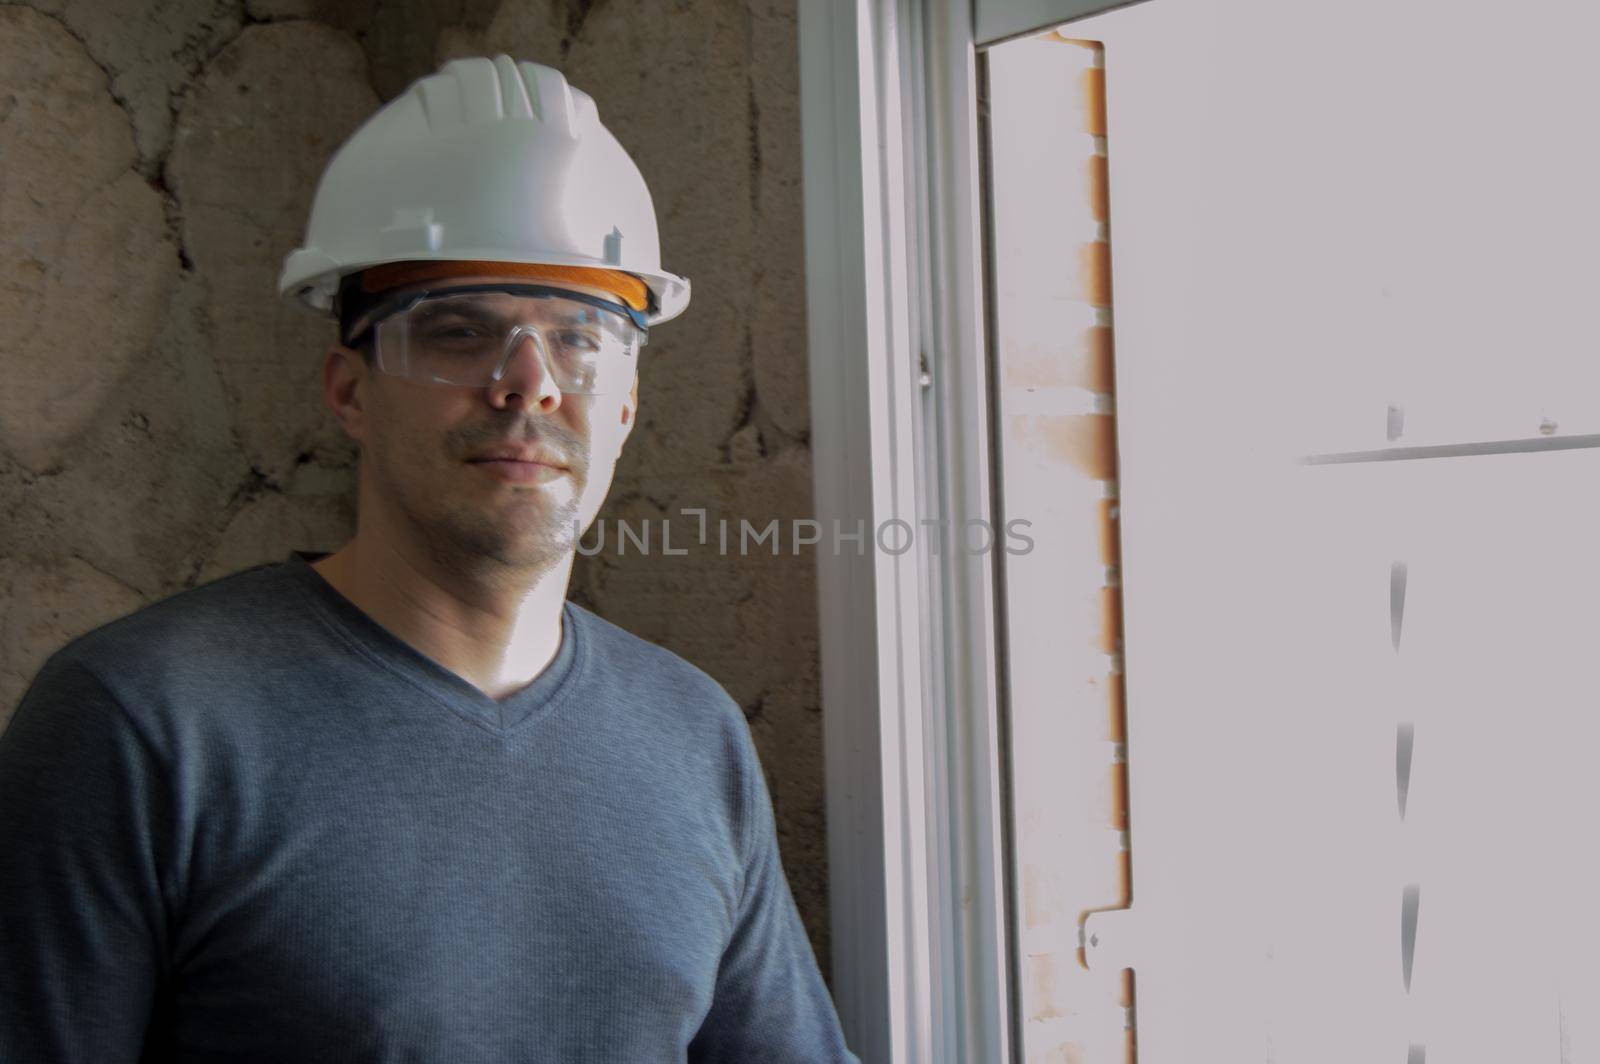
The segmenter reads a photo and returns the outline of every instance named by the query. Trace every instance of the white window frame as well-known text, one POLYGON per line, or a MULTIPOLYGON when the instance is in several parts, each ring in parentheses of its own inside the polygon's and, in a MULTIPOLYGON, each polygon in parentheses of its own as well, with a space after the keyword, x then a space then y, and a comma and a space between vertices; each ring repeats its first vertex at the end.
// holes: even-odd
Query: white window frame
POLYGON ((807 0, 799 9, 810 395, 816 516, 826 531, 817 557, 828 819, 834 995, 848 1040, 867 1062, 1016 1061, 1006 872, 1008 861, 994 556, 933 548, 928 522, 945 521, 944 532, 975 518, 994 523, 976 100, 978 45, 1121 6, 1129 0, 1035 0, 1023 6, 983 0, 807 0), (914 548, 898 555, 875 548, 873 534, 895 520, 917 531, 914 548), (829 536, 853 531, 864 521, 868 539, 864 553, 829 536))
MULTIPOLYGON (((817 514, 825 528, 932 520, 989 519, 997 512, 991 464, 976 101, 977 48, 1129 4, 1122 0, 807 0, 799 6, 813 455, 817 514)), ((922 538, 904 555, 818 551, 835 996, 850 1043, 865 1061, 992 1061, 1021 1064, 1013 1002, 1015 952, 1010 935, 1007 826, 1000 679, 1004 674, 993 557, 932 553, 922 538)), ((1306 461, 1326 464, 1593 446, 1589 435, 1320 454, 1306 461)), ((1177 937, 1145 930, 1146 944, 1177 937)))

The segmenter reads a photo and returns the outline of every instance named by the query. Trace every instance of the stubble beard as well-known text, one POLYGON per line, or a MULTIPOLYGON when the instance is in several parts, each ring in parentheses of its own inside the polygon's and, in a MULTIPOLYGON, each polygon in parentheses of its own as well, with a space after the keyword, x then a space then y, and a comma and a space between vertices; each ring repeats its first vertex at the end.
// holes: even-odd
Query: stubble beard
MULTIPOLYGON (((406 486, 384 472, 400 518, 410 527, 416 540, 435 564, 444 570, 477 577, 514 575, 518 581, 535 578, 552 570, 575 550, 582 499, 582 470, 574 468, 564 474, 575 482, 570 497, 559 498, 542 486, 524 490, 543 497, 521 504, 513 518, 486 506, 454 503, 439 507, 418 494, 415 486, 406 486)), ((462 470, 465 476, 481 475, 471 470, 462 470)))
POLYGON ((577 515, 576 498, 553 507, 543 508, 526 523, 502 523, 488 519, 480 512, 466 509, 446 511, 423 529, 431 551, 442 561, 451 557, 469 566, 484 562, 492 562, 508 570, 521 570, 535 576, 549 571, 573 549, 572 527, 577 515))

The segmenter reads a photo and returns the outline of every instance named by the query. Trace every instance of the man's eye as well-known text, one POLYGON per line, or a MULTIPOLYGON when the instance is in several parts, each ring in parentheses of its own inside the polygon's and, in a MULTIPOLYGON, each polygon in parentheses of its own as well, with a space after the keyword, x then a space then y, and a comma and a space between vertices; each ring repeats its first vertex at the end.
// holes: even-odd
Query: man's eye
POLYGON ((482 339, 488 335, 488 331, 482 326, 462 323, 463 324, 437 325, 428 330, 427 334, 430 339, 437 341, 453 341, 482 339))
POLYGON ((560 344, 570 349, 583 350, 596 350, 599 346, 598 339, 591 333, 578 330, 566 330, 557 334, 557 339, 560 344))

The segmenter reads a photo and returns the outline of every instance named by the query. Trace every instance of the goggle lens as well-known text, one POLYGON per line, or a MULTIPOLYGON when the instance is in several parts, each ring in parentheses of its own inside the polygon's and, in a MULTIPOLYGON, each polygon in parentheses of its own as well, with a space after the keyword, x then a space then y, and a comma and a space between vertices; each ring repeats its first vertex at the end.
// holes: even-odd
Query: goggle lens
POLYGON ((565 394, 602 395, 631 388, 645 335, 626 314, 587 300, 553 292, 501 290, 426 295, 381 319, 376 328, 377 367, 387 373, 423 383, 484 388, 503 377, 517 352, 530 341, 557 387, 565 394))

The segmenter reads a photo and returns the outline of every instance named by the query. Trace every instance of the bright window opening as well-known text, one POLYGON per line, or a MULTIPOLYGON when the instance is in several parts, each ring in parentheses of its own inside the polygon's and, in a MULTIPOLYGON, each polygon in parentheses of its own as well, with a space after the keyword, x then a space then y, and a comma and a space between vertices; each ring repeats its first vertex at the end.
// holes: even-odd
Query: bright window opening
POLYGON ((1591 132, 1600 71, 1590 55, 1600 13, 1556 0, 1519 5, 1514 26, 1442 1, 1151 0, 985 53, 995 458, 1003 520, 1029 519, 1034 550, 1002 561, 1012 854, 1013 993, 1023 1061, 1559 1062, 1600 1060, 1599 863, 1589 824, 1600 790, 1591 762, 1600 734, 1600 334, 1592 309, 1600 281, 1600 139, 1591 132))

